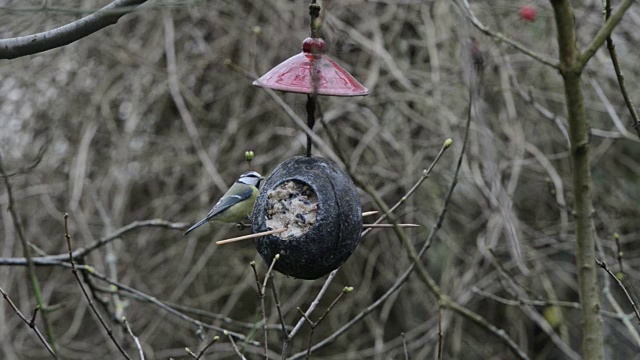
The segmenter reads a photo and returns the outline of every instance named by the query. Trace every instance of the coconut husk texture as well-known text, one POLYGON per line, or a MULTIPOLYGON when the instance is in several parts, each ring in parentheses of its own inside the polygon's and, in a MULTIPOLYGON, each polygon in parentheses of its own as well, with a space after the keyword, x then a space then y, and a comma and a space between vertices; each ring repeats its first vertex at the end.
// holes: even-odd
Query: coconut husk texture
POLYGON ((298 156, 288 159, 281 163, 265 181, 262 186, 252 214, 252 229, 254 233, 272 230, 280 225, 288 228, 286 232, 256 238, 254 242, 257 250, 267 264, 271 264, 276 254, 281 254, 274 267, 276 271, 296 278, 313 280, 323 276, 336 269, 346 261, 359 244, 362 230, 362 209, 355 185, 349 176, 335 164, 323 158, 298 156))

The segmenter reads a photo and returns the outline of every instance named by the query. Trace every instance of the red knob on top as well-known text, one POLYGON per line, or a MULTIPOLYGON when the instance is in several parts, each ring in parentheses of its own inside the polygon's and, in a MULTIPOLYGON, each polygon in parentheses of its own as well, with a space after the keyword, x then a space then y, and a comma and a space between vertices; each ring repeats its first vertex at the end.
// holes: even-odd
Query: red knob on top
POLYGON ((324 54, 325 52, 326 43, 323 39, 319 38, 311 38, 309 37, 304 40, 302 45, 302 49, 304 53, 319 54, 324 54))

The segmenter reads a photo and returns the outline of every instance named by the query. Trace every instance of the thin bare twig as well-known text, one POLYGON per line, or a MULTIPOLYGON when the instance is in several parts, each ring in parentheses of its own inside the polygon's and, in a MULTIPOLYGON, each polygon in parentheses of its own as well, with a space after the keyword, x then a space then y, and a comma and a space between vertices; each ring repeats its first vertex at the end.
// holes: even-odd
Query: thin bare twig
POLYGON ((34 308, 34 310, 31 318, 29 322, 29 326, 31 327, 34 326, 37 314, 40 309, 40 308, 37 304, 34 308))
POLYGON ((518 42, 508 37, 501 33, 491 30, 483 24, 475 15, 472 10, 468 0, 461 0, 460 2, 465 11, 464 10, 466 16, 474 27, 475 27, 484 34, 493 38, 501 42, 503 42, 511 46, 520 52, 543 64, 551 67, 555 69, 559 69, 559 65, 549 58, 530 49, 518 42))
MULTIPOLYGON (((635 128, 639 138, 640 138, 640 119, 636 110, 632 102, 625 85, 625 80, 618 59, 613 40, 610 34, 606 39, 607 47, 622 95, 629 112, 633 120, 633 127, 635 128)), ((604 18, 605 22, 610 19, 612 11, 611 6, 611 0, 603 0, 604 10, 604 18)))
MULTIPOLYGON (((476 287, 472 287, 471 291, 477 294, 500 303, 509 306, 520 306, 523 304, 535 306, 541 306, 546 307, 550 306, 557 307, 561 307, 570 309, 581 310, 581 305, 577 302, 573 302, 558 300, 551 300, 547 299, 543 300, 535 300, 523 298, 511 299, 504 298, 483 290, 476 287)), ((600 310, 601 314, 609 318, 622 321, 629 316, 617 313, 603 310, 600 310)))
POLYGON ((409 357, 407 345, 406 341, 405 334, 404 332, 401 333, 403 348, 404 358, 405 360, 409 360, 409 357))
POLYGON ((109 284, 114 286, 118 289, 129 293, 145 301, 155 305, 166 312, 194 325, 198 327, 225 333, 230 335, 240 340, 245 341, 254 346, 260 346, 259 342, 251 340, 242 334, 224 329, 224 328, 211 324, 205 323, 191 317, 175 309, 170 305, 166 304, 154 297, 129 286, 112 280, 105 275, 98 272, 92 267, 88 265, 81 266, 77 264, 76 268, 93 277, 101 280, 109 284))
POLYGON ((198 355, 193 352, 193 351, 189 349, 191 348, 185 347, 185 352, 193 358, 197 358, 198 355))
MULTIPOLYGON (((214 320, 218 320, 223 323, 240 327, 246 329, 251 330, 255 329, 255 323, 245 322, 235 320, 227 316, 192 307, 182 305, 167 301, 160 301, 165 305, 175 310, 200 316, 200 317, 214 320)), ((120 295, 142 302, 149 302, 148 299, 130 292, 120 292, 120 295)), ((102 287, 95 287, 96 291, 104 293, 112 293, 114 290, 102 287)), ((271 330, 282 330, 280 323, 277 325, 273 325, 266 325, 271 330)), ((294 327, 291 326, 286 326, 286 330, 288 331, 294 327)), ((82 273, 86 275, 87 271, 82 273)))
POLYGON ((38 306, 36 306, 31 321, 28 320, 17 307, 9 297, 7 293, 0 287, 0 292, 13 310, 22 320, 28 326, 32 329, 38 338, 45 347, 50 354, 54 359, 58 358, 53 350, 40 331, 35 324, 35 317, 37 312, 38 306))
POLYGON ((145 360, 145 358, 143 350, 140 342, 138 337, 134 335, 134 334, 125 316, 124 318, 123 316, 122 320, 127 330, 127 331, 134 341, 135 344, 139 354, 139 359, 141 360, 145 360))
POLYGON ((228 336, 229 340, 231 343, 236 353, 241 359, 246 360, 245 356, 241 353, 235 342, 233 338, 229 333, 225 331, 224 334, 224 335, 228 336))
MULTIPOLYGON (((150 219, 152 220, 136 221, 131 223, 96 241, 92 244, 88 246, 75 249, 72 254, 73 260, 84 257, 95 250, 113 241, 134 230, 149 227, 157 227, 175 230, 183 230, 191 225, 188 223, 176 223, 160 219, 150 219)), ((30 258, 34 265, 39 266, 45 266, 64 265, 69 258, 68 253, 48 256, 34 257, 30 258)), ((18 258, 0 258, 0 265, 21 266, 29 265, 27 259, 23 257, 18 258)))
MULTIPOLYGON (((112 312, 110 305, 109 300, 98 296, 98 292, 99 288, 94 282, 92 278, 85 272, 81 272, 82 279, 87 286, 91 294, 94 301, 103 309, 104 313, 111 315, 112 319, 121 323, 121 318, 119 319, 115 317, 115 313, 112 312)), ((77 261, 78 262, 77 266, 80 270, 80 266, 84 265, 84 258, 78 258, 77 261)), ((112 291, 105 292, 113 297, 116 295, 120 296, 120 293, 112 290, 112 291)), ((110 278, 113 282, 118 280, 111 277, 110 278)), ((124 305, 124 303, 119 301, 120 305, 124 305)), ((70 263, 67 268, 71 268, 70 263)), ((119 306, 116 303, 115 306, 119 306)))
MULTIPOLYGON (((627 315, 620 304, 614 296, 611 290, 611 281, 610 276, 604 275, 602 281, 601 292, 613 309, 614 313, 620 317, 619 319, 626 328, 629 336, 633 339, 636 344, 640 347, 640 334, 638 331, 637 324, 634 320, 636 315, 632 312, 630 315, 627 315)), ((596 244, 599 257, 605 259, 605 253, 599 237, 596 237, 596 244)))
POLYGON ((332 309, 344 295, 349 293, 353 291, 353 287, 344 287, 342 291, 338 295, 327 308, 317 321, 313 321, 303 312, 301 308, 297 308, 303 317, 309 324, 311 328, 308 339, 308 345, 306 355, 306 359, 310 358, 312 346, 312 339, 315 329, 320 325, 322 321, 329 313, 332 309))
POLYGON ((353 287, 347 286, 342 289, 342 290, 334 300, 327 308, 326 310, 315 323, 316 328, 322 321, 330 312, 332 309, 344 295, 351 293, 354 289, 353 287))
POLYGON ((605 262, 601 260, 596 259, 596 264, 604 270, 615 280, 618 285, 623 291, 634 311, 635 315, 638 320, 640 325, 640 313, 633 299, 628 291, 626 287, 614 273, 610 271, 605 262))
MULTIPOLYGON (((261 283, 257 272, 255 260, 250 263, 253 270, 256 282, 258 292, 261 303, 262 323, 262 327, 264 335, 264 354, 265 358, 268 358, 268 334, 266 312, 266 304, 265 300, 266 296, 266 287, 271 274, 276 262, 280 258, 280 254, 276 254, 273 259, 265 275, 263 282, 261 283)), ((286 329, 283 324, 283 328, 286 332, 286 329)))
POLYGON ((36 168, 42 160, 47 149, 49 143, 47 142, 40 147, 35 157, 30 164, 24 166, 5 175, 10 177, 22 174, 25 174, 36 168))
POLYGON ((190 355, 195 359, 197 360, 201 358, 205 353, 207 349, 211 347, 216 342, 219 340, 219 336, 214 336, 199 352, 198 354, 193 353, 189 348, 185 348, 186 352, 190 355))
POLYGON ((41 292, 39 281, 36 275, 34 264, 31 254, 31 248, 26 239, 20 218, 17 212, 13 195, 11 184, 4 167, 2 156, 0 153, 0 173, 4 181, 7 192, 8 202, 8 209, 15 229, 23 249, 24 259, 27 266, 27 273, 33 289, 37 307, 43 310, 41 315, 48 341, 53 352, 57 354, 57 348, 54 335, 50 323, 46 314, 46 307, 41 292))
POLYGON ((616 245, 616 257, 618 262, 619 268, 619 272, 624 275, 623 257, 623 253, 620 242, 620 237, 618 233, 614 233, 613 235, 616 245))
POLYGON ((86 291, 82 282, 78 274, 78 270, 75 263, 72 253, 71 238, 69 234, 68 227, 68 219, 69 215, 65 213, 64 216, 64 236, 66 240, 68 251, 69 260, 72 268, 72 272, 79 285, 84 296, 87 300, 90 307, 98 319, 101 325, 106 331, 108 335, 125 359, 131 360, 131 358, 125 351, 115 337, 112 331, 106 323, 96 308, 91 298, 86 291))
MULTIPOLYGON (((110 243, 105 246, 105 262, 107 266, 106 271, 112 280, 118 281, 118 270, 117 266, 118 260, 118 253, 115 249, 113 243, 110 243)), ((111 231, 113 227, 113 220, 103 205, 95 191, 90 191, 91 197, 102 219, 107 231, 111 231)), ((127 306, 127 304, 123 302, 117 292, 112 292, 110 295, 113 305, 113 311, 112 318, 117 321, 121 322, 125 320, 124 312, 127 306)), ((108 302, 98 297, 92 282, 89 277, 83 274, 83 279, 88 286, 93 297, 102 307, 107 314, 111 313, 108 302)), ((122 197, 125 193, 119 193, 122 197)))
MULTIPOLYGON (((400 206, 405 203, 410 196, 417 190, 424 181, 428 179, 433 169, 438 162, 441 158, 444 153, 453 143, 452 139, 446 139, 441 148, 429 167, 423 171, 422 175, 404 196, 386 212, 381 216, 372 224, 368 224, 370 228, 374 226, 371 226, 378 224, 387 218, 393 212, 400 206)), ((352 177, 359 182, 361 186, 364 186, 364 182, 360 181, 352 172, 352 177)), ((369 233, 373 229, 366 229, 362 234, 363 237, 369 233)))
POLYGON ((640 142, 636 135, 633 134, 629 131, 627 129, 620 118, 615 108, 611 103, 607 97, 604 91, 601 87, 596 79, 591 78, 589 80, 602 104, 609 115, 616 128, 619 132, 622 137, 638 143, 640 142))
POLYGON ((438 342, 437 355, 437 359, 440 360, 442 359, 443 342, 442 323, 442 308, 438 306, 438 342))
POLYGON ((284 333, 285 338, 289 336, 286 324, 282 313, 281 305, 279 299, 279 298, 275 284, 275 281, 272 280, 271 283, 272 294, 274 298, 274 300, 278 314, 280 323, 282 328, 282 332, 284 333))
POLYGON ((286 359, 289 344, 302 327, 306 318, 313 312, 326 292, 329 286, 337 274, 337 270, 335 270, 330 273, 325 282, 316 296, 316 297, 309 306, 309 307, 302 317, 299 319, 295 326, 286 339, 283 344, 282 357, 283 360, 286 359))

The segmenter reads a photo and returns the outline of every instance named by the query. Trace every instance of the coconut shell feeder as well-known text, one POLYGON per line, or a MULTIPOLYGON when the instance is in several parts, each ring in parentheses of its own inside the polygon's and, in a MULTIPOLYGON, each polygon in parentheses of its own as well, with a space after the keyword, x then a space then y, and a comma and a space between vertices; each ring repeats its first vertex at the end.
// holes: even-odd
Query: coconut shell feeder
MULTIPOLYGON (((362 211, 356 187, 350 177, 334 163, 320 157, 311 157, 312 141, 307 133, 306 156, 293 157, 282 162, 263 183, 252 214, 252 230, 255 235, 266 232, 254 240, 257 251, 267 263, 271 263, 277 254, 281 255, 274 265, 274 269, 284 274, 301 279, 316 279, 336 269, 345 262, 359 244, 362 231, 362 211)), ((312 130, 315 123, 316 102, 319 95, 348 97, 369 95, 369 91, 350 74, 327 55, 325 41, 317 36, 317 28, 321 7, 313 0, 309 7, 311 36, 302 42, 302 51, 286 60, 255 81, 253 85, 280 91, 307 94, 307 124, 312 130)))
POLYGON ((255 204, 252 216, 252 231, 257 233, 275 229, 287 229, 283 232, 259 237, 254 240, 257 250, 267 263, 271 263, 276 254, 282 255, 275 264, 274 269, 284 274, 303 279, 317 279, 342 265, 353 252, 359 243, 362 230, 362 212, 358 193, 350 177, 335 164, 321 157, 298 156, 288 159, 279 165, 265 181, 255 204))

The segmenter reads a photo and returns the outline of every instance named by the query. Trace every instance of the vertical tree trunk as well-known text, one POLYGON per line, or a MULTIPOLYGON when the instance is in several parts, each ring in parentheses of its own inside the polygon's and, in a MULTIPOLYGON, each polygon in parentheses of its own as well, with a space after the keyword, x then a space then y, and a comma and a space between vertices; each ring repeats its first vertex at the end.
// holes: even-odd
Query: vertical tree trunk
POLYGON ((576 256, 579 284, 579 294, 582 307, 582 350, 584 359, 603 359, 602 321, 600 314, 599 291, 597 284, 597 277, 595 259, 595 238, 593 232, 593 206, 592 202, 589 151, 590 129, 586 116, 581 76, 582 70, 578 61, 579 53, 576 47, 574 16, 570 0, 550 0, 554 10, 558 34, 558 42, 560 57, 560 71, 564 81, 565 97, 567 107, 571 147, 572 175, 572 181, 574 192, 574 212, 576 227, 576 256))

